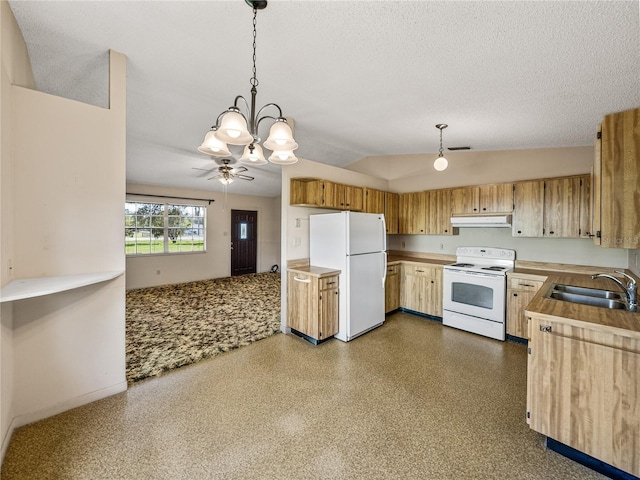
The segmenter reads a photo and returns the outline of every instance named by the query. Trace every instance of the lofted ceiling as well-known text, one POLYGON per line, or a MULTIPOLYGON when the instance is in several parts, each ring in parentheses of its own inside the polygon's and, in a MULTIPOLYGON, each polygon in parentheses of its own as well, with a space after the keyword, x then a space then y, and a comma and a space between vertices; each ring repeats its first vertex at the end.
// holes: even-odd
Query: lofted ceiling
MULTIPOLYGON (((257 50, 258 106, 275 101, 295 121, 296 156, 342 167, 368 156, 437 152, 440 144, 436 123, 450 124, 444 132, 444 146, 470 146, 475 150, 501 150, 592 145, 596 125, 605 114, 640 106, 640 34, 638 1, 298 1, 270 0, 268 7, 257 14, 257 50)), ((219 114, 233 103, 236 94, 249 98, 252 54, 252 11, 243 0, 219 1, 8 1, 27 43, 38 90, 102 106, 108 106, 108 48, 127 55, 127 182, 217 191, 223 187, 200 169, 218 168, 212 159, 195 150, 219 114)), ((250 168, 254 182, 235 181, 228 192, 269 196, 279 195, 281 166, 270 165, 250 168)))

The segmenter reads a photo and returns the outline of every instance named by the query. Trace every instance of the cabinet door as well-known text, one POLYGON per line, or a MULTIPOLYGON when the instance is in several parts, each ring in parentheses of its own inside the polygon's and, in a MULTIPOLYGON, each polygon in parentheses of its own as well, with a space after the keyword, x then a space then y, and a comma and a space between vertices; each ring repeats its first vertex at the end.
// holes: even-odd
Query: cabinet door
POLYGON ((312 278, 308 275, 292 272, 288 272, 287 277, 287 323, 289 327, 305 334, 309 335, 310 325, 314 322, 310 319, 311 313, 311 286, 312 278))
POLYGON ((519 182, 514 185, 514 200, 515 208, 512 221, 512 235, 524 237, 543 237, 544 205, 544 181, 531 181, 529 182, 519 182))
POLYGON ((434 190, 426 192, 428 201, 427 204, 427 234, 444 235, 453 235, 453 229, 451 223, 451 190, 447 189, 441 190, 434 190))
POLYGON ((640 378, 640 340, 541 319, 534 316, 531 320, 530 354, 528 360, 528 407, 531 428, 558 441, 634 475, 640 475, 640 450, 637 445, 640 434, 640 378))
POLYGON ((637 196, 640 189, 640 163, 638 159, 640 155, 640 109, 634 109, 605 116, 602 126, 602 151, 601 190, 600 194, 601 202, 601 246, 606 247, 634 249, 640 248, 640 201, 637 196))
POLYGON ((320 279, 319 306, 318 330, 316 339, 321 340, 334 336, 338 332, 339 326, 338 320, 339 310, 339 301, 338 276, 320 279))
POLYGON ((580 179, 577 177, 570 177, 566 178, 559 178, 545 181, 544 194, 544 237, 577 238, 580 236, 578 232, 580 221, 580 179))
POLYGON ((422 307, 422 312, 433 316, 442 317, 442 271, 438 269, 430 269, 429 275, 424 278, 424 284, 425 292, 424 301, 422 307))
POLYGON ((511 213, 513 210, 513 184, 509 183, 505 183, 503 184, 499 184, 483 186, 479 187, 479 212, 483 214, 494 213, 511 213))
POLYGON ((536 294, 536 291, 530 291, 507 289, 507 314, 506 333, 511 336, 528 339, 527 319, 524 312, 527 306, 536 294))
POLYGON ((580 193, 579 234, 580 238, 590 238, 591 236, 591 181, 591 175, 584 175, 580 177, 580 193))
POLYGON ((363 188, 349 185, 343 185, 343 200, 341 208, 345 210, 349 210, 358 212, 363 210, 364 206, 364 195, 363 188))
POLYGON ((385 313, 393 311, 400 307, 400 265, 389 265, 387 268, 387 273, 385 283, 385 313))
POLYGON ((451 204, 452 214, 457 215, 476 214, 480 213, 479 206, 479 199, 480 189, 477 187, 465 187, 461 188, 456 188, 451 190, 451 204))
POLYGON ((395 234, 399 233, 399 194, 389 192, 385 192, 385 205, 384 210, 385 216, 386 230, 387 234, 395 234))
POLYGON ((323 181, 316 179, 310 179, 304 178, 302 179, 292 178, 290 182, 290 204, 293 205, 318 206, 319 207, 324 206, 323 191, 323 181))
POLYGON ((401 292, 401 306, 407 309, 420 312, 421 311, 423 294, 421 294, 424 289, 422 288, 423 282, 422 283, 423 278, 416 272, 417 268, 412 265, 402 265, 401 292))
POLYGON ((592 182, 591 195, 592 199, 591 208, 591 231, 593 236, 594 244, 601 245, 601 129, 601 125, 598 125, 594 149, 595 153, 594 163, 592 173, 592 182))
POLYGON ((412 193, 405 193, 400 196, 400 233, 411 234, 426 234, 426 201, 427 197, 426 192, 414 192, 412 193))
POLYGON ((344 189, 344 185, 324 180, 324 206, 330 208, 339 209, 343 209, 344 199, 343 201, 344 189))
POLYGON ((373 189, 366 187, 364 190, 364 200, 365 198, 364 212, 368 213, 385 214, 385 192, 383 191, 373 189))

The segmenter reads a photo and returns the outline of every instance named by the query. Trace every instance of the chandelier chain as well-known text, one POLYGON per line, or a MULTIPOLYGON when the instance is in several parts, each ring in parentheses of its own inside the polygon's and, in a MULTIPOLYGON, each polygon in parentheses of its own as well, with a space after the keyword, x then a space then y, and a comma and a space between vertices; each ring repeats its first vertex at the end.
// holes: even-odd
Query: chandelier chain
POLYGON ((440 128, 440 141, 439 156, 443 156, 443 151, 442 134, 442 128, 440 128))
POLYGON ((259 83, 257 79, 256 62, 256 44, 257 32, 256 28, 257 24, 257 9, 254 5, 253 11, 254 15, 253 16, 253 76, 250 82, 253 87, 256 87, 259 83))

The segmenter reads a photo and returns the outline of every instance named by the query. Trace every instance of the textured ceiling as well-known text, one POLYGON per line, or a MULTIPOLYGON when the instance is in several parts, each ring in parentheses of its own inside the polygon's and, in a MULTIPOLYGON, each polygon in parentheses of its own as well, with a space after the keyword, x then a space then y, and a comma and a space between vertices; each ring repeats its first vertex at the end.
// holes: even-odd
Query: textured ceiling
MULTIPOLYGON (((449 123, 444 135, 445 147, 467 145, 476 150, 498 150, 592 145, 595 126, 606 113, 640 106, 640 34, 638 1, 445 2, 427 1, 270 1, 268 8, 258 13, 258 106, 275 101, 295 123, 299 157, 342 167, 367 156, 437 152, 440 144, 436 123, 449 123)), ((127 178, 129 182, 220 191, 221 185, 192 168, 214 168, 214 162, 195 150, 219 113, 232 104, 236 95, 249 96, 251 71, 252 11, 243 1, 125 1, 9 1, 27 43, 38 90, 102 106, 107 106, 107 49, 114 49, 127 55, 127 178)), ((228 188, 235 193, 277 195, 280 190, 280 167, 269 166, 250 168, 255 182, 236 182, 228 188)))

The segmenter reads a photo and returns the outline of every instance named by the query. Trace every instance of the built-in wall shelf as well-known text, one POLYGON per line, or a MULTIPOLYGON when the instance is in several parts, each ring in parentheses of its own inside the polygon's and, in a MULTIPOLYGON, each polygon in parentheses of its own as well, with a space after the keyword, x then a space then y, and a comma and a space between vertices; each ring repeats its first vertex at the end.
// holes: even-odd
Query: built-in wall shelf
POLYGON ((124 270, 114 271, 58 276, 43 277, 13 280, 0 290, 0 302, 2 303, 25 299, 57 293, 90 285, 110 280, 115 278, 123 274, 124 270))

